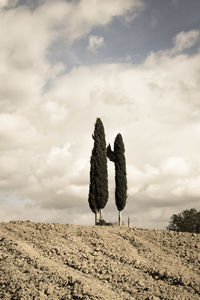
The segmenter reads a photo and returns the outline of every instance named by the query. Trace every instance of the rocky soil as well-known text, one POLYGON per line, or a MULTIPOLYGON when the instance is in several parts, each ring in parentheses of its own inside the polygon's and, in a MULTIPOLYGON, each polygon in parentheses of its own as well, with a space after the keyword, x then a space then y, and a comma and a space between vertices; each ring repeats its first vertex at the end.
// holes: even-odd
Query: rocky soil
POLYGON ((53 300, 57 299, 64 300, 70 299, 85 300, 107 300, 150 299, 154 300, 163 299, 200 299, 200 234, 179 233, 163 230, 150 230, 131 227, 105 226, 100 227, 37 223, 17 221, 13 221, 9 223, 0 223, 0 299, 48 299, 53 300))

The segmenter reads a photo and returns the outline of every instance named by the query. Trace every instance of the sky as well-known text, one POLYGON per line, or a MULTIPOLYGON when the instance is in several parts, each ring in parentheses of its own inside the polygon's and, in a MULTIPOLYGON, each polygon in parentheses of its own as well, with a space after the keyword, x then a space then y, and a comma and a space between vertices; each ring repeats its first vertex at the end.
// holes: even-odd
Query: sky
MULTIPOLYGON (((93 145, 92 136, 96 119, 100 117, 104 125, 107 143, 113 145, 116 134, 121 133, 124 140, 128 183, 128 196, 126 206, 122 213, 125 225, 129 216, 131 226, 165 229, 172 215, 191 208, 200 209, 200 35, 200 0, 194 0, 63 0, 0 0, 0 221, 24 220, 94 225, 94 215, 88 205, 90 158, 93 145)), ((109 199, 104 210, 105 221, 117 222, 118 214, 115 202, 114 164, 108 161, 109 185, 109 199)))

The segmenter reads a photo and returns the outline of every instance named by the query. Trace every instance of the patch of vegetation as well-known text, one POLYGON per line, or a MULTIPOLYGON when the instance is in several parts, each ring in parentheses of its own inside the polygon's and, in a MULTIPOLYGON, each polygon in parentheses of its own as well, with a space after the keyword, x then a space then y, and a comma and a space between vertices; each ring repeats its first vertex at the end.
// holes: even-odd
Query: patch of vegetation
POLYGON ((106 222, 106 221, 102 219, 103 220, 99 220, 96 225, 101 226, 110 226, 114 225, 114 224, 110 222, 106 222))
POLYGON ((200 233, 200 211, 198 211, 194 208, 190 208, 192 209, 187 209, 177 214, 173 214, 170 220, 170 222, 166 229, 179 232, 181 232, 200 233))

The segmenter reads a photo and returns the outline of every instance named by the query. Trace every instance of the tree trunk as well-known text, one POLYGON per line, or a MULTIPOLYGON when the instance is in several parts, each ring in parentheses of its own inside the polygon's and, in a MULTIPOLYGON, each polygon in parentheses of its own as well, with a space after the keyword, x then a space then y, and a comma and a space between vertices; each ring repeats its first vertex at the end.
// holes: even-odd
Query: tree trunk
POLYGON ((123 212, 119 211, 118 219, 119 225, 120 227, 122 224, 122 213, 123 212))
POLYGON ((104 220, 103 219, 103 211, 104 210, 100 209, 100 221, 104 220))
POLYGON ((97 225, 97 211, 95 211, 95 225, 97 225))
POLYGON ((130 227, 130 218, 128 216, 128 227, 130 227))

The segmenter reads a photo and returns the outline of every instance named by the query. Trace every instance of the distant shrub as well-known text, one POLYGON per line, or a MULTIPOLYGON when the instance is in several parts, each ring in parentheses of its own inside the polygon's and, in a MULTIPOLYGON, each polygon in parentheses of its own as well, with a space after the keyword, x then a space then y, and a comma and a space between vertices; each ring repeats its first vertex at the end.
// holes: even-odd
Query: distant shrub
POLYGON ((200 233, 200 211, 198 211, 194 208, 190 208, 192 209, 187 209, 177 214, 173 214, 170 219, 169 225, 166 228, 169 230, 180 232, 187 232, 196 233, 200 233))
POLYGON ((103 220, 99 220, 96 225, 99 226, 112 226, 113 224, 109 222, 106 222, 106 221, 102 219, 103 220))

